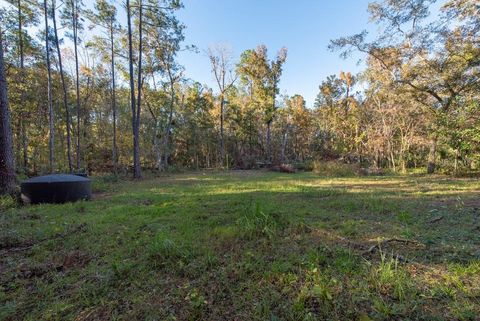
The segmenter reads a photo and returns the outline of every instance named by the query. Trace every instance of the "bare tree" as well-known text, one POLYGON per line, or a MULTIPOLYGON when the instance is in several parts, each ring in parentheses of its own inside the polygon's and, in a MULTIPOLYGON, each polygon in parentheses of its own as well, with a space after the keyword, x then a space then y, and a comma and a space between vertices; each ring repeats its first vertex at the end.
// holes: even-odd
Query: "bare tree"
POLYGON ((220 106, 220 135, 219 140, 220 158, 221 166, 224 166, 225 151, 224 134, 225 110, 225 94, 234 84, 237 79, 237 76, 234 70, 234 66, 232 62, 232 56, 230 50, 224 45, 218 45, 212 48, 209 48, 208 53, 213 73, 219 90, 220 106))

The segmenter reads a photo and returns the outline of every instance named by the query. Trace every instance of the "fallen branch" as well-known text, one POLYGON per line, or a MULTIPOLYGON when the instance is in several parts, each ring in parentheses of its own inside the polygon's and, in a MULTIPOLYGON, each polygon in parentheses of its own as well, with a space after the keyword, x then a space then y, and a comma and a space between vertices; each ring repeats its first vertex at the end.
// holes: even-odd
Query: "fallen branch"
POLYGON ((379 249, 385 245, 389 243, 398 242, 396 243, 411 244, 419 245, 423 246, 423 244, 419 242, 412 240, 404 239, 393 238, 384 240, 383 241, 371 246, 368 250, 363 253, 363 254, 367 254, 372 253, 379 249))
POLYGON ((438 217, 437 217, 429 221, 430 224, 436 223, 444 219, 444 216, 440 216, 438 217))
MULTIPOLYGON (((414 244, 418 246, 425 246, 424 244, 417 241, 405 239, 401 239, 397 238, 386 239, 370 247, 366 250, 367 245, 365 244, 352 241, 338 235, 322 229, 312 229, 315 231, 331 239, 337 245, 343 245, 356 250, 357 254, 363 257, 368 261, 367 255, 371 254, 385 245, 389 243, 395 242, 407 244, 414 244)), ((394 258, 400 262, 424 266, 419 263, 412 260, 408 259, 400 254, 392 253, 393 258, 394 258)))

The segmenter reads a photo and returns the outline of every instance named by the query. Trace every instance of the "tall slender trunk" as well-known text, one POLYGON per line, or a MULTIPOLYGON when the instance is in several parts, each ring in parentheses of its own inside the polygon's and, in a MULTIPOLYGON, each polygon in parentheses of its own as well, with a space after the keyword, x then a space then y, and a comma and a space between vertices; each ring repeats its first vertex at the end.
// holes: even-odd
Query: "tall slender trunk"
POLYGON ((139 34, 138 55, 137 78, 137 94, 136 111, 134 130, 134 178, 141 178, 140 153, 139 131, 140 127, 141 96, 142 88, 142 57, 143 35, 143 28, 142 24, 143 20, 143 6, 141 0, 139 2, 139 34))
POLYGON ((28 159, 28 144, 27 131, 25 121, 23 115, 22 117, 21 126, 22 144, 23 156, 23 160, 24 174, 27 175, 28 175, 28 166, 29 168, 28 159))
MULTIPOLYGON (((159 139, 159 130, 161 127, 160 120, 155 114, 149 102, 145 97, 144 95, 146 105, 148 110, 150 113, 155 125, 154 124, 153 145, 153 152, 155 156, 155 166, 154 166, 159 172, 162 170, 162 166, 161 145, 159 139)), ((155 76, 153 71, 152 69, 151 73, 154 90, 155 91, 157 91, 155 76)))
POLYGON ((127 18, 128 45, 129 55, 129 74, 130 96, 130 105, 132 113, 132 124, 133 144, 134 146, 133 151, 134 155, 133 159, 134 165, 134 177, 136 177, 137 160, 136 151, 137 139, 139 138, 135 136, 136 130, 136 114, 135 91, 134 78, 133 59, 132 36, 131 18, 131 14, 130 1, 126 0, 127 18))
POLYGON ((173 117, 173 113, 175 101, 175 93, 174 80, 169 70, 170 80, 170 106, 168 118, 163 139, 163 146, 164 152, 163 150, 164 160, 164 167, 168 167, 169 148, 168 144, 169 144, 171 128, 172 124, 173 117))
POLYGON ((114 43, 114 22, 112 17, 110 24, 110 31, 111 61, 112 93, 112 103, 113 125, 113 136, 112 157, 114 170, 114 174, 117 175, 118 171, 118 165, 117 146, 116 135, 117 137, 116 119, 117 115, 116 96, 115 71, 115 66, 114 43))
POLYGON ((161 171, 162 167, 162 163, 161 148, 160 143, 158 137, 158 132, 160 125, 158 119, 155 119, 154 135, 153 140, 153 148, 156 160, 155 163, 155 168, 159 171, 161 171))
POLYGON ((7 82, 5 74, 3 47, 3 31, 0 25, 0 194, 9 194, 13 193, 15 186, 16 178, 15 178, 12 134, 10 126, 10 119, 7 89, 7 82))
POLYGON ((71 154, 71 126, 70 113, 68 103, 67 88, 63 70, 62 56, 61 54, 59 42, 58 31, 56 21, 56 4, 55 0, 52 0, 52 14, 54 34, 55 38, 55 42, 58 59, 58 63, 62 86, 63 94, 63 101, 65 110, 66 124, 67 149, 67 157, 69 169, 69 173, 73 171, 72 159, 71 154))
POLYGON ((288 135, 288 128, 289 130, 288 124, 287 126, 284 133, 283 138, 282 145, 281 158, 281 162, 284 163, 286 158, 286 150, 288 135))
MULTIPOLYGON (((24 57, 23 29, 23 17, 21 4, 21 0, 17 0, 18 26, 18 37, 19 47, 20 69, 20 80, 22 84, 21 88, 20 97, 20 105, 22 109, 24 108, 25 94, 23 83, 25 78, 24 57)), ((20 134, 22 143, 23 161, 23 170, 25 175, 29 174, 28 173, 28 145, 26 132, 25 119, 26 115, 23 109, 20 114, 20 134)))
POLYGON ((270 119, 267 123, 266 142, 266 147, 267 161, 270 162, 271 162, 272 158, 271 151, 271 121, 270 119))
POLYGON ((49 26, 48 25, 48 11, 47 0, 44 0, 44 7, 45 29, 45 35, 46 55, 47 73, 48 77, 47 82, 48 107, 49 115, 49 160, 50 172, 54 173, 54 120, 52 98, 52 86, 50 56, 49 42, 48 31, 49 26))
POLYGON ((267 140, 266 144, 267 150, 267 158, 268 162, 272 162, 271 137, 271 124, 273 121, 273 116, 276 109, 276 101, 275 103, 276 97, 277 88, 276 81, 276 76, 273 81, 274 85, 273 87, 272 100, 272 113, 273 114, 269 115, 269 118, 267 122, 267 135, 266 140, 267 140))
POLYGON ((224 165, 225 152, 224 139, 224 107, 225 101, 223 92, 221 92, 220 99, 221 99, 220 104, 220 157, 221 167, 225 166, 224 165))
POLYGON ((74 52, 75 62, 76 84, 76 111, 77 117, 76 154, 76 169, 80 171, 81 163, 81 159, 80 136, 80 115, 81 111, 80 100, 80 92, 79 73, 78 50, 78 4, 76 0, 71 0, 72 12, 72 21, 74 52))
POLYGON ((458 147, 456 150, 455 148, 455 153, 454 168, 454 173, 457 174, 458 172, 458 164, 459 152, 458 147))

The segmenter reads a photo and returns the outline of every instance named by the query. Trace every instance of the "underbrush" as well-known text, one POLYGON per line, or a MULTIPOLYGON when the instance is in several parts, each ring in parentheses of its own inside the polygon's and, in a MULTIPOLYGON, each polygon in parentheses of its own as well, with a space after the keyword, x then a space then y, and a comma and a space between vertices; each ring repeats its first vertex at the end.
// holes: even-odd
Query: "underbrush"
POLYGON ((120 181, 125 180, 126 177, 112 174, 104 174, 106 175, 96 176, 92 178, 92 192, 96 193, 100 193, 107 192, 112 190, 115 184, 116 184, 120 181))
POLYGON ((332 177, 348 177, 355 176, 359 175, 361 168, 360 164, 349 164, 338 161, 315 161, 313 165, 313 172, 321 176, 332 177))
POLYGON ((7 196, 0 196, 0 213, 3 211, 13 208, 15 208, 17 205, 15 199, 10 196, 6 195, 7 196))

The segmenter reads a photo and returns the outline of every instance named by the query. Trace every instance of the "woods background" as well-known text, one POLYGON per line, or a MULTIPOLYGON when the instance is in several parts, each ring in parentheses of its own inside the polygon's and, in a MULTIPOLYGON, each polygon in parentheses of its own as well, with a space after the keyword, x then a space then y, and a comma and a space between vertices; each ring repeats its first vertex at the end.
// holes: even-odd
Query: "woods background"
POLYGON ((10 1, 1 11, 1 28, 16 173, 28 176, 51 172, 86 171, 90 173, 112 172, 119 174, 132 172, 139 178, 143 169, 162 171, 183 168, 227 168, 246 169, 273 164, 292 164, 300 168, 312 169, 326 161, 357 164, 364 168, 387 168, 398 173, 414 168, 452 173, 475 172, 480 168, 480 39, 480 11, 478 2, 471 0, 444 0, 439 12, 432 15, 429 10, 434 0, 372 2, 369 7, 371 18, 381 31, 376 39, 364 32, 331 41, 329 48, 346 57, 353 51, 365 53, 367 69, 355 75, 346 71, 319 81, 319 93, 313 108, 308 109, 302 95, 280 95, 278 88, 284 63, 288 63, 287 48, 282 48, 274 55, 263 45, 246 51, 239 57, 233 57, 226 46, 216 46, 203 53, 209 56, 217 86, 212 88, 185 77, 176 57, 180 50, 198 50, 184 44, 184 26, 175 13, 183 5, 178 1, 138 0, 121 5, 101 0, 90 10, 79 0, 37 2, 22 0, 10 1), (127 12, 127 21, 120 21, 118 11, 127 12))

